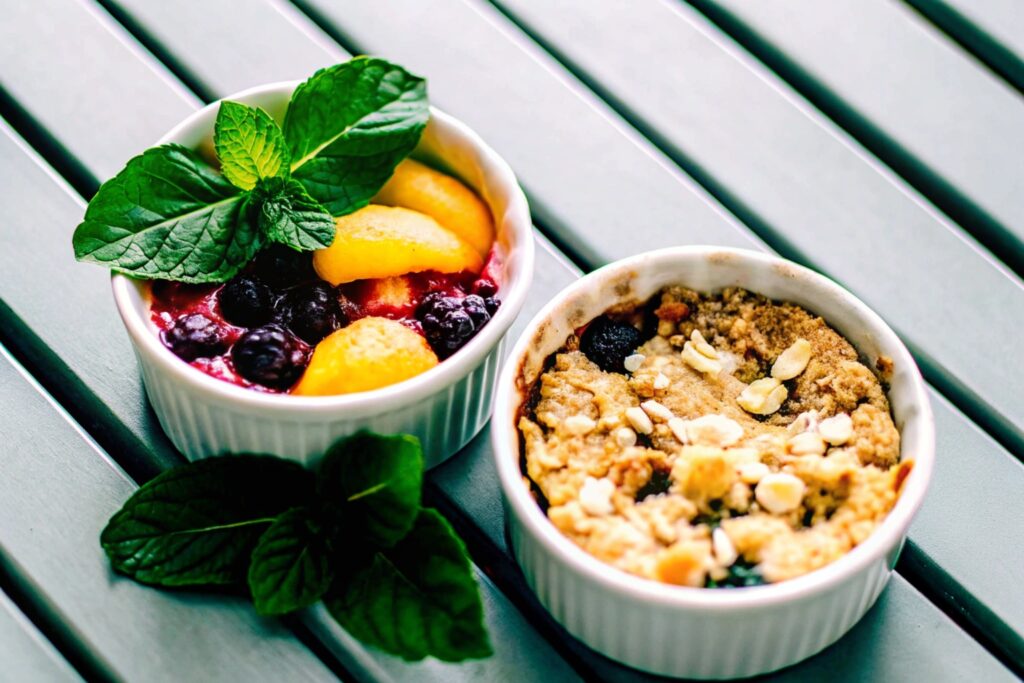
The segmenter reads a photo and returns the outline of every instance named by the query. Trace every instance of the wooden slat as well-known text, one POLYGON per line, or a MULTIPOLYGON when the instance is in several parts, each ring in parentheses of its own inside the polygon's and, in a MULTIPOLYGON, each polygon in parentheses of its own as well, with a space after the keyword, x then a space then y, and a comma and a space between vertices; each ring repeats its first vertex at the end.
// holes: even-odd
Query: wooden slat
POLYGON ((1024 272, 1024 175, 1020 158, 1024 151, 1024 96, 990 71, 905 4, 888 0, 835 0, 811 5, 795 0, 760 3, 737 0, 694 0, 693 4, 704 9, 745 44, 936 202, 942 209, 983 238, 1019 272, 1024 272))
POLYGON ((36 681, 42 683, 70 683, 83 680, 77 673, 24 615, 5 593, 0 592, 0 683, 20 683, 24 681, 36 681))
MULTIPOLYGON (((852 289, 900 331, 917 354, 927 375, 965 410, 1024 456, 1024 364, 991 361, 1014 356, 1024 311, 1024 284, 847 136, 691 8, 681 3, 655 0, 593 4, 583 0, 502 0, 501 4, 595 85, 630 112, 631 117, 677 158, 738 207, 737 211, 783 253, 814 266, 852 289)), ((645 223, 651 232, 670 232, 666 224, 645 223)), ((1024 181, 1024 175, 1006 167, 1005 173, 1024 181)))
POLYGON ((135 488, 132 482, 13 362, 7 352, 0 347, 0 395, 4 396, 4 409, 0 414, 0 429, 4 444, 4 473, 0 480, 0 561, 53 626, 82 647, 82 654, 100 674, 114 679, 165 681, 202 680, 212 675, 231 680, 336 680, 331 672, 275 620, 258 619, 245 600, 158 591, 114 577, 97 539, 103 526, 135 488))
MULTIPOLYGON (((793 226, 813 261, 842 269, 842 279, 903 329, 935 334, 950 350, 944 355, 958 360, 969 344, 991 344, 1000 357, 1012 357, 1018 326, 1004 311, 1024 306, 1020 285, 963 242, 957 231, 903 193, 896 182, 858 156, 831 131, 792 104, 729 55, 671 9, 653 16, 642 3, 594 5, 585 1, 528 3, 516 0, 532 28, 564 40, 565 49, 615 73, 622 101, 660 103, 650 111, 666 135, 688 130, 688 141, 724 170, 722 176, 760 202, 770 202, 788 231, 793 226), (947 320, 975 314, 969 307, 979 306, 991 317, 984 323, 1003 327, 1003 340, 984 339, 957 324, 934 324, 916 310, 929 298, 947 320), (911 228, 888 232, 898 256, 880 268, 864 232, 867 222, 880 237, 888 230, 878 216, 887 208, 906 217, 911 228), (833 198, 825 206, 813 191, 822 178, 857 195, 833 198), (976 289, 977 301, 960 291, 981 281, 1004 293, 999 301, 976 289), (911 272, 907 262, 923 252, 933 257, 934 276, 923 262, 911 272), (833 233, 832 224, 861 237, 844 241, 833 233), (786 144, 807 152, 783 163, 786 144), (622 60, 645 48, 651 45, 649 59, 622 60), (927 287, 938 287, 951 299, 941 303, 927 287), (682 65, 669 73, 643 64, 682 65), (704 106, 679 106, 679 102, 701 102, 704 106), (742 105, 744 96, 759 106, 742 105), (774 194, 788 190, 789 200, 774 194), (730 98, 712 94, 728 90, 730 98), (963 274, 954 283, 950 273, 963 274)), ((944 534, 966 504, 984 506, 990 502, 1020 510, 1024 473, 1012 456, 933 392, 942 438, 931 498, 915 525, 915 546, 948 570, 959 595, 971 595, 991 610, 996 620, 981 619, 1001 642, 1019 649, 1024 628, 1024 567, 1010 559, 1015 545, 1004 541, 1016 533, 1015 516, 997 516, 985 528, 950 543, 944 534), (979 552, 1000 553, 1006 560, 996 564, 970 562, 979 552), (1017 579, 1007 585, 1006 571, 1017 579)), ((556 67, 523 41, 517 41, 491 12, 456 2, 432 2, 428 13, 415 2, 393 2, 388 21, 377 20, 374 2, 318 3, 321 15, 364 50, 429 61, 423 69, 478 93, 473 102, 450 107, 458 117, 467 112, 481 118, 502 106, 501 91, 523 78, 544 102, 557 99, 548 91, 565 86, 545 69, 556 67), (429 47, 443 40, 446 48, 441 58, 429 47), (474 78, 477 72, 503 74, 502 78, 474 78)), ((631 232, 631 252, 655 247, 670 231, 625 194, 621 196, 637 211, 638 228, 631 232)), ((608 259, 617 257, 608 233, 585 224, 569 227, 608 259)), ((594 140, 563 136, 553 156, 578 158, 594 140)), ((970 362, 970 370, 980 369, 1006 382, 1007 368, 980 357, 970 362)), ((587 188, 567 182, 559 186, 561 194, 584 194, 587 188)), ((523 132, 505 130, 493 134, 510 142, 523 132)), ((544 222, 546 207, 533 207, 544 222)))
POLYGON ((1024 91, 1024 14, 1019 0, 905 0, 912 6, 954 38, 963 44, 999 74, 1019 89, 1024 91))
POLYGON ((0 85, 46 130, 59 133, 57 140, 74 158, 90 160, 94 178, 106 179, 122 168, 129 155, 142 151, 154 141, 154 131, 166 131, 193 110, 200 101, 146 57, 145 52, 134 40, 128 40, 106 13, 91 3, 56 0, 39 0, 31 2, 6 2, 3 7, 4 19, 0 24, 0 85), (104 57, 120 67, 114 74, 95 68, 86 45, 104 44, 104 57), (46 59, 30 58, 41 50, 49 53, 46 59), (108 135, 117 135, 120 145, 110 145, 108 135), (66 131, 78 131, 81 135, 69 135, 66 131))

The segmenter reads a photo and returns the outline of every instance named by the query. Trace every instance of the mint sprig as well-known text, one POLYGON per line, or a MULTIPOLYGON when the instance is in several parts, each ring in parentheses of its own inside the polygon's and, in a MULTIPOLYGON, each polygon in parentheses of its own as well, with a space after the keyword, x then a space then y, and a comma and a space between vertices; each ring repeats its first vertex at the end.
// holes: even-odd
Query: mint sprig
POLYGON ((430 116, 424 80, 385 60, 361 56, 317 72, 294 91, 282 127, 262 109, 230 101, 220 103, 213 140, 221 172, 209 166, 194 152, 176 144, 158 146, 129 161, 124 169, 98 189, 72 239, 76 258, 139 278, 202 283, 224 282, 239 272, 266 243, 277 242, 300 251, 329 247, 335 232, 333 218, 364 207, 390 177, 398 163, 413 151, 430 116))
POLYGON ((412 436, 380 436, 364 432, 338 442, 325 455, 315 475, 293 462, 268 456, 225 456, 198 461, 165 472, 140 488, 111 519, 100 538, 114 570, 145 584, 160 586, 247 586, 259 614, 284 615, 323 599, 333 617, 359 641, 411 661, 430 656, 450 662, 485 657, 492 651, 484 624, 482 602, 465 546, 445 519, 434 510, 421 507, 424 460, 419 442, 412 436))

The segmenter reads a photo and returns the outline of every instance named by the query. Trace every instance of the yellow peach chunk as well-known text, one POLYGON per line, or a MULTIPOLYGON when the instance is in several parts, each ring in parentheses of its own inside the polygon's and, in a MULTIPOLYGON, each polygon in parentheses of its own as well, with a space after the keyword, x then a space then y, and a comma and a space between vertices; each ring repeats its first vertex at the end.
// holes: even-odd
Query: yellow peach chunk
POLYGON ((409 209, 371 204, 357 211, 335 219, 336 235, 331 246, 314 252, 313 259, 314 268, 321 278, 335 285, 362 279, 383 278, 431 270, 445 273, 466 271, 479 272, 483 264, 480 254, 466 242, 425 214, 409 209))
POLYGON ((473 246, 482 256, 486 256, 494 240, 495 232, 492 215, 487 205, 470 189, 458 180, 413 159, 406 159, 397 166, 393 175, 373 199, 374 203, 409 208, 426 214, 473 246))
POLYGON ((423 337, 400 323, 387 318, 366 317, 332 333, 316 345, 309 365, 292 393, 309 396, 345 394, 371 390, 397 383, 422 373, 438 364, 438 359, 423 337))

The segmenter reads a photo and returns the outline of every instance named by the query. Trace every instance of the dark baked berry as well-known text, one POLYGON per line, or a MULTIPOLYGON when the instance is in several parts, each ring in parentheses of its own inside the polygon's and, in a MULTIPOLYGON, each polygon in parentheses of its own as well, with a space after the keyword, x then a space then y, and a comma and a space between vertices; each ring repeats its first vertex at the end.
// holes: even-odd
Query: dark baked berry
POLYGON ((625 372, 624 361, 627 356, 633 354, 642 341, 641 332, 631 325, 613 320, 605 316, 600 316, 592 321, 583 334, 580 340, 580 349, 588 358, 606 372, 625 372))
POLYGON ((442 293, 434 292, 426 296, 417 308, 416 317, 421 323, 425 337, 436 354, 442 359, 449 357, 468 342, 491 318, 483 298, 475 295, 470 295, 463 298, 446 296, 442 293))
POLYGON ((308 346, 277 324, 269 324, 249 331, 242 335, 231 349, 231 358, 237 374, 250 381, 268 387, 281 390, 289 388, 299 379, 309 362, 310 350, 308 346))
POLYGON ((242 327, 255 327, 270 321, 273 315, 273 293, 269 287, 258 280, 250 277, 237 276, 231 280, 220 290, 218 297, 221 313, 227 322, 242 327))
POLYGON ((484 299, 484 303, 487 310, 492 317, 497 311, 500 306, 500 301, 496 298, 492 296, 484 299))
POLYGON ((339 328, 348 324, 349 320, 340 302, 340 295, 335 288, 324 282, 318 282, 297 287, 287 292, 278 303, 276 319, 287 327, 296 335, 308 343, 314 345, 339 328))
POLYGON ((261 251, 254 260, 251 271, 256 276, 262 281, 275 288, 284 288, 315 279, 316 275, 313 269, 311 252, 300 252, 279 244, 273 244, 261 251))
POLYGON ((492 297, 497 293, 498 288, 495 282, 487 278, 480 278, 473 283, 472 288, 473 293, 485 298, 492 297))
POLYGON ((223 325, 200 313, 182 315, 173 321, 170 327, 161 334, 162 342, 176 355, 186 361, 191 361, 197 358, 217 356, 227 350, 230 342, 230 330, 223 325))

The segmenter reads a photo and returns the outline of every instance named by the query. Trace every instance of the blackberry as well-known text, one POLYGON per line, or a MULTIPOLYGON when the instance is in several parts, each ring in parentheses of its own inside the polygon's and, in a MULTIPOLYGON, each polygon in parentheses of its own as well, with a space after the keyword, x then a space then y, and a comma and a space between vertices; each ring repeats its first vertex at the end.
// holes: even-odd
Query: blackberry
POLYGON ((263 249, 254 260, 250 271, 264 282, 275 288, 284 288, 315 279, 316 275, 312 265, 312 256, 310 252, 300 252, 279 244, 274 244, 263 249))
POLYGON ((236 372, 247 380, 273 389, 284 390, 290 387, 299 379, 309 362, 310 350, 308 346, 277 324, 269 324, 249 331, 242 335, 231 349, 231 356, 236 372))
POLYGON ((214 357, 228 349, 230 330, 203 314, 196 313, 178 317, 167 330, 161 333, 161 338, 165 346, 182 359, 189 362, 201 357, 214 357))
POLYGON ((642 338, 640 331, 628 324, 612 320, 606 316, 600 316, 592 321, 583 334, 580 340, 580 349, 588 358, 606 372, 625 372, 624 361, 626 357, 634 353, 637 347, 641 344, 642 338))
POLYGON ((231 280, 220 290, 218 297, 221 313, 227 322, 242 327, 255 327, 270 321, 273 314, 273 293, 269 287, 258 280, 250 277, 237 276, 231 280))
POLYGON ((440 359, 448 358, 468 342, 491 318, 486 302, 481 296, 469 295, 463 298, 446 296, 442 293, 435 292, 425 296, 416 311, 416 318, 421 322, 426 339, 440 359))
POLYGON ((291 330, 296 335, 308 343, 314 345, 339 328, 348 324, 349 320, 341 304, 338 292, 330 285, 323 281, 297 287, 291 290, 278 302, 276 320, 291 330))

